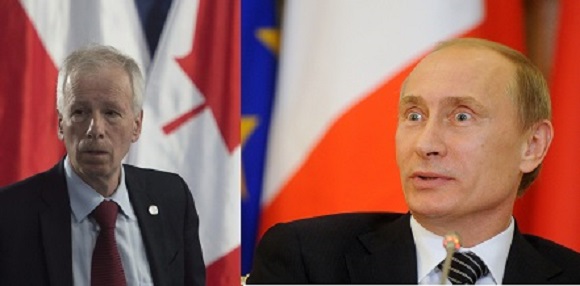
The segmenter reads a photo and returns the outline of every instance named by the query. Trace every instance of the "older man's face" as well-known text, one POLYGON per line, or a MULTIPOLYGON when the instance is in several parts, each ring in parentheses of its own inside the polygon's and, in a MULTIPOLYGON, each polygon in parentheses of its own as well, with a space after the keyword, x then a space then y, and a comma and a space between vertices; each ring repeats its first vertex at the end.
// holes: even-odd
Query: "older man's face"
POLYGON ((519 125, 515 101, 507 93, 508 85, 514 78, 515 68, 513 64, 494 52, 478 48, 450 47, 430 55, 419 64, 408 80, 400 101, 398 126, 396 136, 397 161, 406 200, 413 215, 434 218, 447 218, 472 217, 491 212, 511 214, 522 172, 522 159, 526 144, 526 136, 519 125))
POLYGON ((59 135, 64 141, 70 161, 74 169, 83 179, 108 178, 118 178, 122 160, 127 153, 132 142, 136 141, 140 135, 142 113, 136 115, 133 110, 132 95, 132 89, 129 77, 122 68, 114 66, 72 75, 66 80, 71 92, 65 96, 64 108, 59 115, 59 135))

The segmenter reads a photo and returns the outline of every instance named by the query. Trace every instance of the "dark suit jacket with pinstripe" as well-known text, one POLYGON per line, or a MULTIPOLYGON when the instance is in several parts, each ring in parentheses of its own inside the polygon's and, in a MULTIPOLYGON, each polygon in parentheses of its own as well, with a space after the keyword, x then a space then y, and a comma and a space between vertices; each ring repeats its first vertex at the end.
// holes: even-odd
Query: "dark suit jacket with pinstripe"
MULTIPOLYGON (((251 274, 247 283, 290 284, 306 283, 341 284, 349 283, 360 284, 417 284, 417 270, 416 251, 410 227, 410 215, 386 213, 360 213, 324 216, 273 226, 263 237, 257 249, 251 274)), ((538 237, 521 234, 516 227, 506 266, 503 284, 539 284, 580 283, 580 254, 564 247, 538 237)))
MULTIPOLYGON (((0 286, 14 285, 72 285, 71 211, 62 161, 51 169, 0 190, 0 286)), ((178 175, 124 165, 126 183, 130 199, 139 223, 144 242, 153 280, 155 285, 205 285, 205 270, 198 233, 198 217, 191 194, 185 182, 178 175), (150 205, 156 205, 159 210, 158 215, 152 215, 147 211, 150 205)))

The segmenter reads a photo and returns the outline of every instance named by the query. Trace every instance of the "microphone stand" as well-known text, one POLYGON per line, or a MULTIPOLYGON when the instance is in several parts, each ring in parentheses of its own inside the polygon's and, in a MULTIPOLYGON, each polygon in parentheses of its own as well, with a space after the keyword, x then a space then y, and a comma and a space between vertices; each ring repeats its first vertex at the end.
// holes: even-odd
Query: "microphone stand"
POLYGON ((447 283, 449 271, 450 271, 452 258, 455 251, 459 250, 461 246, 460 241, 460 236, 456 233, 450 233, 445 236, 443 241, 443 245, 446 250, 446 257, 442 269, 442 274, 440 282, 441 285, 446 285, 447 283))

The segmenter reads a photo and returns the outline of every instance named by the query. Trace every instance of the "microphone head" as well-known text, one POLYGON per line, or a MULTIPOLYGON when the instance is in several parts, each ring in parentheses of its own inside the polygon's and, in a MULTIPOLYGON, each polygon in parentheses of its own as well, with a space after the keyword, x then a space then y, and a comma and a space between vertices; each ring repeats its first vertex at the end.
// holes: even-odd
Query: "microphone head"
POLYGON ((459 250, 461 246, 461 242, 459 234, 455 232, 451 232, 444 236, 443 243, 444 248, 450 251, 455 251, 459 250))

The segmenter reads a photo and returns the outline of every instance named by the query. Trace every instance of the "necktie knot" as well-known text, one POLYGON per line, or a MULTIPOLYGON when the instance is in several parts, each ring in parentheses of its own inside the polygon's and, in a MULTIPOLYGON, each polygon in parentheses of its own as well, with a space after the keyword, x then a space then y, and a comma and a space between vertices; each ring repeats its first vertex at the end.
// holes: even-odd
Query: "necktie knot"
MULTIPOLYGON (((449 272, 448 278, 451 283, 455 285, 458 284, 469 284, 473 285, 479 279, 489 273, 489 270, 485 263, 474 253, 470 251, 466 252, 455 252, 452 258, 450 271, 449 272)), ((443 262, 438 265, 438 269, 442 269, 443 262)))
POLYGON ((108 229, 115 228, 118 211, 118 206, 114 201, 104 200, 93 212, 92 214, 95 219, 101 228, 102 229, 108 229))

